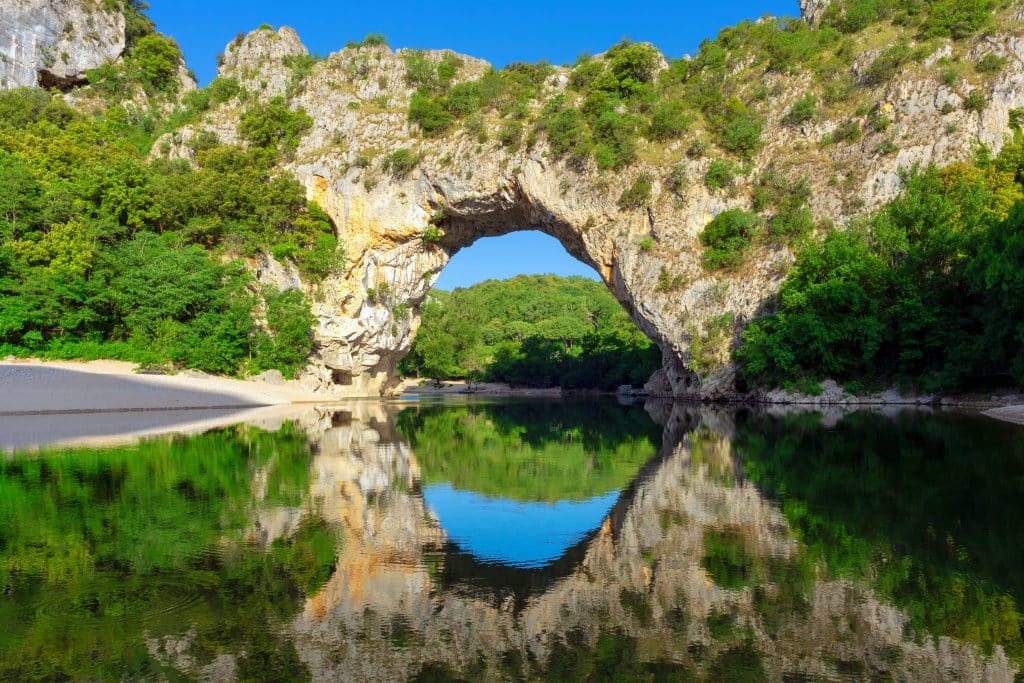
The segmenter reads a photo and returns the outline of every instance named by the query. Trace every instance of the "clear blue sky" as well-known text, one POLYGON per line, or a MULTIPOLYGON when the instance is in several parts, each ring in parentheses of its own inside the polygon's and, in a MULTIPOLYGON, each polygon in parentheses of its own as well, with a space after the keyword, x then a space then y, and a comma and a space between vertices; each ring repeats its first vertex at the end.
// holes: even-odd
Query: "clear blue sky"
MULTIPOLYGON (((384 2, 247 0, 150 0, 150 15, 160 31, 177 39, 190 65, 204 85, 216 74, 216 56, 239 31, 249 31, 264 23, 293 26, 312 53, 328 54, 372 32, 385 34, 393 48, 446 48, 488 60, 498 68, 510 62, 546 60, 555 64, 571 62, 581 53, 599 53, 624 37, 651 42, 672 58, 696 52, 700 41, 743 19, 755 19, 763 15, 797 16, 799 0, 736 0, 732 2, 633 2, 522 0, 508 4, 479 0, 469 3, 436 3, 406 0, 384 2)), ((556 241, 538 233, 520 232, 500 238, 488 238, 459 253, 438 279, 438 286, 449 288, 471 284, 490 277, 505 277, 521 273, 594 274, 588 268, 571 258, 556 241)))

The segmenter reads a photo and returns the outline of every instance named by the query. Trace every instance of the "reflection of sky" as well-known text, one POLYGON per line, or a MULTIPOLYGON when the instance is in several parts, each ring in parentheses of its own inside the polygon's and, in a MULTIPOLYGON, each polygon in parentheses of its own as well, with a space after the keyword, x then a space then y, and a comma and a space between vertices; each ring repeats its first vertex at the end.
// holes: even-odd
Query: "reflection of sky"
POLYGON ((455 489, 448 483, 427 486, 424 490, 424 497, 428 507, 436 514, 450 539, 479 560, 496 562, 523 567, 539 567, 557 559, 567 550, 600 525, 617 500, 620 492, 614 491, 585 501, 527 502, 487 497, 474 492, 455 489))

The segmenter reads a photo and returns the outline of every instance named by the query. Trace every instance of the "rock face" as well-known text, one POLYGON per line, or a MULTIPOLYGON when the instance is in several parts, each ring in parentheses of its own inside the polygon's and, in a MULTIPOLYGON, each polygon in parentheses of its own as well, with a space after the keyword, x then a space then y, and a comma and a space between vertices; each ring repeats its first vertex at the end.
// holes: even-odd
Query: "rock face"
MULTIPOLYGON (((556 237, 570 254, 593 267, 638 325, 662 349, 663 367, 645 386, 650 394, 703 399, 737 398, 731 353, 746 323, 770 309, 794 255, 785 244, 760 245, 740 269, 706 272, 698 236, 714 217, 730 208, 752 209, 754 183, 768 169, 807 180, 814 217, 837 227, 895 197, 902 189, 901 170, 931 163, 942 165, 971 158, 980 143, 998 153, 1007 134, 1010 111, 1024 107, 1024 21, 1018 10, 998 17, 995 30, 965 41, 934 40, 916 47, 932 53, 903 66, 887 84, 875 85, 864 74, 882 49, 870 41, 859 47, 848 78, 853 101, 822 108, 814 121, 788 126, 783 119, 796 100, 823 87, 805 72, 764 71, 742 93, 765 119, 763 143, 733 187, 714 191, 703 180, 712 160, 728 154, 689 155, 687 144, 709 132, 696 129, 686 139, 655 144, 642 141, 638 161, 618 173, 599 171, 592 160, 581 162, 554 158, 542 133, 534 143, 516 148, 502 145, 496 133, 505 122, 493 111, 473 114, 474 126, 460 125, 442 137, 429 138, 407 119, 413 88, 407 78, 407 52, 382 45, 352 45, 320 61, 311 60, 294 30, 264 28, 236 38, 225 48, 219 75, 237 79, 249 95, 220 105, 158 143, 153 154, 190 157, 189 143, 201 131, 213 132, 223 143, 239 143, 238 122, 247 102, 284 96, 290 107, 305 109, 315 122, 286 166, 331 217, 348 256, 345 270, 317 283, 302 282, 295 268, 264 256, 253 268, 267 283, 303 289, 314 302, 316 348, 303 381, 332 397, 388 394, 396 388, 395 365, 410 348, 419 324, 419 309, 433 281, 455 253, 479 239, 531 228, 556 237), (970 73, 951 84, 941 73, 952 62, 971 65, 990 53, 1006 58, 1005 68, 994 74, 970 73), (641 176, 650 178, 652 200, 643 210, 621 209, 617 199, 641 176), (983 110, 963 106, 968 94, 980 94, 987 100, 983 110), (855 126, 858 135, 830 141, 838 127, 855 126), (388 158, 398 150, 412 163, 395 167, 388 158), (666 183, 670 172, 686 182, 666 183)), ((24 69, 67 77, 123 48, 123 20, 83 1, 22 2, 0 12, 5 53, 22 55, 3 64, 3 82, 35 82, 24 69), (67 39, 77 45, 65 55, 42 57, 42 44, 64 44, 52 24, 56 15, 69 24, 67 39), (99 51, 90 24, 108 51, 99 51)), ((568 91, 569 69, 558 66, 544 80, 537 99, 527 103, 527 120, 536 119, 545 102, 568 91)), ((434 63, 456 57, 453 84, 475 80, 489 67, 484 61, 444 51, 420 53, 434 63)), ((807 22, 819 21, 825 1, 804 0, 800 6, 807 22)))
MULTIPOLYGON (((871 114, 844 112, 801 126, 785 126, 781 120, 796 99, 815 87, 806 77, 767 73, 764 144, 746 177, 731 193, 709 190, 702 181, 711 159, 685 156, 685 142, 671 143, 660 160, 641 161, 615 175, 552 158, 542 137, 531 149, 515 151, 461 128, 441 138, 426 138, 408 122, 407 111, 413 88, 405 81, 405 53, 382 46, 349 47, 316 64, 304 78, 293 78, 286 58, 307 53, 290 30, 256 32, 229 45, 220 74, 237 78, 263 98, 287 92, 291 106, 304 108, 315 121, 288 167, 332 218, 348 255, 346 271, 306 290, 315 300, 317 348, 304 379, 309 385, 335 395, 373 395, 393 390, 395 364, 409 349, 418 326, 418 309, 436 276, 455 253, 479 239, 525 229, 540 230, 558 239, 570 254, 593 267, 643 331, 661 347, 665 365, 646 386, 652 394, 707 399, 736 397, 730 352, 746 322, 768 309, 794 256, 785 246, 763 246, 738 272, 703 271, 698 233, 718 214, 729 208, 750 208, 752 182, 770 166, 809 180, 813 213, 838 225, 895 197, 901 190, 900 170, 933 162, 941 165, 969 158, 979 142, 997 151, 1003 144, 1010 109, 1024 107, 1024 40, 1014 26, 961 44, 938 44, 931 63, 955 50, 959 59, 972 63, 990 52, 1008 57, 1007 68, 980 86, 989 103, 981 113, 966 110, 961 104, 971 84, 946 86, 934 75, 907 68, 877 92, 878 103, 871 114), (643 173, 654 179, 649 209, 621 210, 616 199, 643 173), (821 141, 846 120, 857 120, 866 135, 853 143, 826 144, 821 141), (416 167, 407 173, 394 173, 386 156, 402 148, 416 156, 416 167), (665 157, 677 159, 690 183, 673 191, 664 184, 670 164, 665 157), (872 116, 887 118, 881 132, 868 125, 872 116), (898 140, 894 153, 878 153, 881 144, 898 140)), ((238 105, 228 103, 193 129, 215 130, 224 142, 237 142, 238 105)), ((456 82, 476 79, 488 65, 462 55, 456 82)), ((567 69, 558 69, 544 82, 543 100, 567 89, 567 69)), ((807 19, 816 18, 820 5, 805 2, 807 19)), ((861 72, 875 55, 863 54, 854 65, 861 72)), ((501 124, 484 116, 484 127, 493 131, 501 124)), ((423 53, 439 62, 448 52, 423 53)))
POLYGON ((0 6, 0 88, 31 86, 57 87, 67 89, 84 81, 85 72, 121 55, 125 48, 125 18, 120 11, 110 10, 102 0, 5 0, 0 6))
POLYGON ((800 0, 800 4, 801 16, 809 23, 817 23, 821 18, 825 11, 831 3, 831 0, 800 0))

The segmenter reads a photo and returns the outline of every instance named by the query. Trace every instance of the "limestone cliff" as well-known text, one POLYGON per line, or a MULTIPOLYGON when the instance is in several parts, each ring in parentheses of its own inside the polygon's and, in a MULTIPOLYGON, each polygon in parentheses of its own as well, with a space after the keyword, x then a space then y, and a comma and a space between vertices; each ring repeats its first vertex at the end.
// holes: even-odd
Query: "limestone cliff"
POLYGON ((0 6, 0 88, 31 86, 57 87, 63 89, 82 83, 86 72, 120 56, 126 45, 125 18, 119 7, 112 10, 112 3, 95 0, 5 0, 0 6))
MULTIPOLYGON (((535 228, 556 237, 570 253, 594 268, 637 323, 663 350, 664 368, 649 384, 651 391, 683 397, 719 398, 735 396, 729 350, 743 324, 769 307, 793 257, 786 245, 764 245, 741 270, 709 272, 701 267, 700 231, 718 214, 732 207, 749 208, 754 180, 769 167, 808 179, 814 215, 837 226, 899 194, 901 170, 920 164, 945 164, 970 157, 980 143, 998 151, 1008 131, 1008 112, 1024 105, 1024 33, 1018 13, 1001 16, 998 30, 965 41, 936 40, 913 46, 928 53, 879 85, 858 85, 857 106, 825 108, 813 122, 790 125, 783 118, 797 99, 813 88, 809 77, 768 71, 759 78, 759 109, 766 122, 763 144, 736 185, 728 191, 710 190, 702 180, 715 152, 703 158, 686 154, 688 141, 703 133, 662 145, 640 143, 639 161, 617 173, 554 157, 543 135, 526 149, 512 149, 494 138, 501 122, 495 113, 442 137, 425 137, 407 117, 414 89, 406 79, 408 51, 377 45, 350 46, 299 73, 290 58, 308 53, 292 29, 262 29, 229 44, 219 73, 237 79, 263 99, 283 94, 315 120, 288 167, 332 218, 349 254, 346 273, 305 289, 314 294, 318 347, 305 378, 309 384, 340 395, 371 395, 391 389, 395 364, 409 348, 418 326, 417 310, 436 276, 456 252, 482 237, 535 228), (1000 73, 947 85, 934 72, 951 61, 970 65, 989 53, 1007 60, 1000 73), (653 179, 652 201, 644 210, 624 210, 616 200, 644 173, 653 179), (823 142, 850 120, 865 133, 835 143, 823 142), (672 165, 683 168, 688 182, 674 189, 665 181, 672 165), (414 168, 396 170, 388 156, 407 149, 414 168), (962 105, 970 91, 983 93, 987 105, 980 111, 962 105)), ((186 143, 198 130, 214 130, 224 142, 236 142, 241 103, 230 101, 175 137, 186 143)), ((568 90, 569 68, 559 66, 546 78, 530 112, 568 90)), ((857 83, 885 45, 869 35, 852 65, 857 83)), ((488 68, 479 60, 458 55, 455 83, 475 80, 488 68)), ((437 64, 452 53, 437 51, 420 53, 437 64)), ((820 3, 804 3, 810 20, 820 13, 820 3)))
MULTIPOLYGON (((262 28, 229 43, 220 62, 220 76, 237 79, 243 93, 157 141, 153 155, 191 157, 201 133, 212 133, 224 143, 241 143, 237 125, 247 106, 281 96, 292 109, 304 109, 314 121, 285 165, 331 217, 348 256, 345 271, 318 283, 301 282, 293 265, 262 255, 252 265, 265 280, 302 287, 314 302, 316 347, 303 381, 332 396, 375 395, 393 390, 395 364, 409 350, 418 326, 418 310, 434 278, 456 252, 480 238, 526 229, 542 230, 558 239, 571 254, 593 267, 637 323, 661 348, 665 366, 647 385, 653 393, 707 399, 736 397, 730 352, 746 322, 769 309, 794 257, 790 245, 772 241, 759 245, 741 267, 722 271, 703 268, 699 235, 714 217, 731 208, 755 209, 755 187, 768 171, 806 180, 818 235, 880 205, 902 191, 901 171, 920 164, 946 164, 971 157, 980 144, 998 152, 1006 135, 1011 111, 1024 107, 1024 22, 1018 3, 1000 11, 992 29, 958 40, 922 36, 886 21, 839 40, 813 75, 798 57, 785 69, 753 59, 729 62, 725 77, 730 94, 757 113, 764 125, 759 146, 745 158, 721 147, 705 116, 674 140, 637 139, 635 159, 616 170, 601 170, 593 159, 556 154, 538 124, 554 100, 584 106, 569 66, 533 71, 535 93, 511 115, 487 108, 457 121, 444 135, 428 135, 408 117, 416 86, 409 70, 413 59, 450 69, 450 86, 476 81, 490 69, 484 61, 443 51, 394 51, 375 40, 349 46, 323 60, 310 56, 293 30, 262 28), (710 166, 726 160, 736 168, 737 178, 723 189, 705 181, 710 166), (640 178, 650 183, 650 196, 636 209, 618 200, 640 178), (786 116, 796 102, 808 95, 820 97, 816 115, 796 121, 786 116), (501 131, 518 123, 525 143, 508 144, 501 131), (986 57, 997 69, 975 68, 986 57), (886 51, 895 44, 902 48, 896 57, 886 51)), ((5 84, 38 82, 38 72, 73 80, 95 60, 117 54, 123 48, 123 19, 88 1, 19 2, 0 13, 0 46, 9 56, 0 67, 5 84), (66 39, 77 47, 56 57, 41 46, 61 44, 66 39), (52 27, 52 17, 69 17, 66 36, 52 27), (109 49, 100 52, 89 25, 109 49)), ((825 2, 801 2, 807 23, 820 23, 825 2)), ((655 72, 673 67, 660 56, 655 72)))

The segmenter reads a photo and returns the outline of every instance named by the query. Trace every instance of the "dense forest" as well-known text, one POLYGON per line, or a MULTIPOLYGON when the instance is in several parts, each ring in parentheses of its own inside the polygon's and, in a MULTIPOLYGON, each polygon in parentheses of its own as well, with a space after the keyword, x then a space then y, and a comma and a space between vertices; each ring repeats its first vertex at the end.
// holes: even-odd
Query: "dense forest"
POLYGON ((957 163, 940 170, 932 167, 907 171, 905 193, 873 214, 802 248, 781 290, 776 311, 749 324, 735 353, 742 381, 751 387, 797 384, 814 391, 814 381, 828 377, 845 382, 848 389, 856 392, 897 383, 930 391, 952 391, 1024 385, 1024 136, 1016 119, 1013 139, 997 157, 980 148, 974 163, 957 163))
POLYGON ((579 277, 520 276, 504 281, 493 280, 450 292, 434 289, 422 309, 422 325, 412 350, 399 367, 404 374, 441 379, 508 382, 514 385, 612 389, 623 384, 642 385, 660 364, 660 352, 636 326, 602 283, 579 277))
MULTIPOLYGON (((294 260, 307 279, 313 282, 340 266, 344 257, 325 212, 307 201, 301 184, 275 167, 309 119, 278 101, 248 104, 240 127, 247 146, 220 145, 214 137, 196 142, 195 162, 149 158, 148 153, 163 128, 151 116, 113 104, 94 117, 74 111, 60 97, 36 88, 0 92, 0 354, 123 359, 152 364, 172 363, 224 374, 278 367, 289 376, 303 366, 312 345, 310 309, 301 291, 261 290, 240 260, 261 251, 294 260)), ((157 101, 171 92, 180 54, 172 41, 154 34, 140 39, 125 63, 89 73, 94 83, 116 89, 138 87, 157 101)), ((236 83, 217 80, 206 89, 186 96, 194 108, 240 94, 236 83)))

